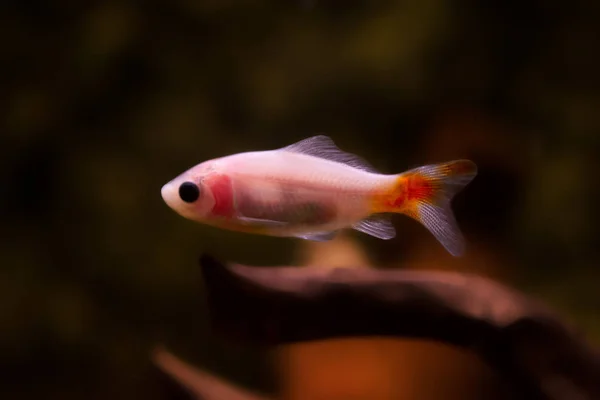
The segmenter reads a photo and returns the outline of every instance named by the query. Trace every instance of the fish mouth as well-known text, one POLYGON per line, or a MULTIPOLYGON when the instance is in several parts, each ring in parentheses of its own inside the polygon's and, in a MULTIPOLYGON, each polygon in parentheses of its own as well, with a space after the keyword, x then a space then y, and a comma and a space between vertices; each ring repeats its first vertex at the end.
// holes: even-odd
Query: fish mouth
POLYGON ((174 208, 175 204, 175 197, 177 194, 174 186, 172 182, 173 181, 171 181, 162 186, 161 191, 161 196, 163 200, 170 208, 174 208))

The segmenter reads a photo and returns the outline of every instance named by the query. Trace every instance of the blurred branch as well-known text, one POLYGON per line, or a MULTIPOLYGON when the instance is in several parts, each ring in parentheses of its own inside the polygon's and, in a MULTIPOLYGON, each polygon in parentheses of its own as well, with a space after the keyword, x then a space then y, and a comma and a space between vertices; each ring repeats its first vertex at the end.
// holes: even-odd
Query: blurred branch
POLYGON ((222 334, 242 341, 272 345, 336 337, 381 335, 401 337, 415 337, 439 341, 473 350, 502 376, 516 398, 557 400, 590 399, 600 397, 600 356, 556 315, 542 305, 521 293, 482 277, 460 273, 380 270, 356 268, 322 269, 318 268, 226 266, 205 254, 200 261, 207 288, 209 306, 214 327, 222 334))
POLYGON ((153 361, 158 366, 184 387, 189 390, 193 397, 202 400, 268 400, 268 398, 254 394, 242 389, 236 387, 203 371, 193 367, 179 359, 163 348, 160 347, 154 350, 153 361))

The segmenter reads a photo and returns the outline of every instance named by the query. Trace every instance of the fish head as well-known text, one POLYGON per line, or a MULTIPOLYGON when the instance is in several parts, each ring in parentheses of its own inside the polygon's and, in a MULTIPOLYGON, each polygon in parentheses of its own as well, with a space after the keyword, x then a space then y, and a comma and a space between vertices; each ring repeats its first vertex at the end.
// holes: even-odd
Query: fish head
POLYGON ((180 215, 188 219, 201 222, 209 215, 215 204, 215 198, 210 187, 205 183, 205 178, 211 174, 215 167, 209 163, 203 163, 181 174, 164 185, 161 189, 161 195, 166 204, 172 209, 180 215))

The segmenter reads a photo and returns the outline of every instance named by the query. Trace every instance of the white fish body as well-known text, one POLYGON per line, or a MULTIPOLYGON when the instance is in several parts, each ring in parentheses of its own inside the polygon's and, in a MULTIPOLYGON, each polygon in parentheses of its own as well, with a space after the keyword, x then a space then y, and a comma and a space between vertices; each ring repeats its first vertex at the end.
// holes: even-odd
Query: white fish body
MULTIPOLYGON (((331 203, 335 207, 337 219, 311 228, 324 232, 338 230, 363 220, 371 214, 371 196, 377 191, 383 192, 396 179, 395 175, 383 175, 337 162, 305 154, 279 150, 241 153, 215 160, 214 171, 229 175, 234 182, 235 191, 244 189, 258 202, 285 202, 285 196, 290 193, 280 188, 293 186, 294 198, 303 202, 331 203)), ((306 227, 290 226, 283 226, 275 232, 280 236, 292 236, 303 233, 306 227)))
POLYGON ((227 229, 277 236, 287 236, 313 240, 330 240, 338 230, 350 227, 382 239, 392 239, 396 233, 390 221, 378 214, 389 212, 404 213, 422 222, 451 253, 456 255, 462 252, 462 237, 447 206, 452 196, 475 177, 476 168, 472 162, 464 160, 422 167, 400 174, 389 175, 381 174, 359 157, 342 151, 327 136, 316 136, 277 150, 246 152, 223 157, 201 163, 177 177, 162 188, 162 197, 168 205, 186 218, 227 229), (444 194, 439 205, 428 203, 434 195, 444 194), (441 207, 438 211, 431 207, 441 207), (419 210, 427 212, 421 215, 419 210))

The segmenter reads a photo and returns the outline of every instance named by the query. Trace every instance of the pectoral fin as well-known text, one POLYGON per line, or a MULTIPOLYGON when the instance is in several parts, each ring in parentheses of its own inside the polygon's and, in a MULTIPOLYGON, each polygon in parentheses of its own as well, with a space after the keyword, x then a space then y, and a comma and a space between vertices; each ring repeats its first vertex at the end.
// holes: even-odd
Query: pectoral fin
POLYGON ((334 232, 312 233, 308 234, 296 235, 295 237, 307 240, 321 242, 328 241, 332 240, 335 236, 337 232, 333 231, 334 232))
POLYGON ((238 220, 250 225, 257 225, 269 227, 282 227, 288 225, 288 222, 270 220, 268 219, 251 218, 240 216, 238 216, 238 220))

